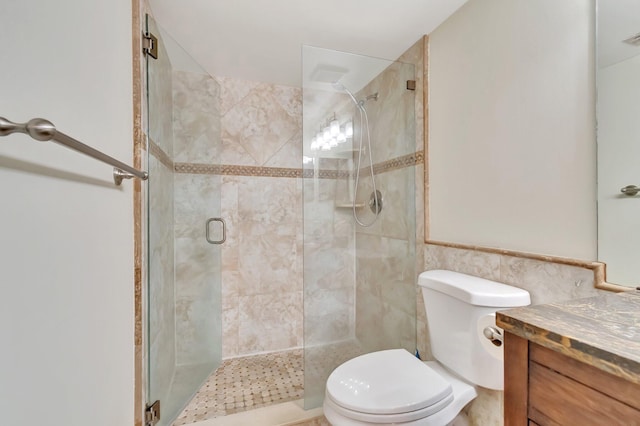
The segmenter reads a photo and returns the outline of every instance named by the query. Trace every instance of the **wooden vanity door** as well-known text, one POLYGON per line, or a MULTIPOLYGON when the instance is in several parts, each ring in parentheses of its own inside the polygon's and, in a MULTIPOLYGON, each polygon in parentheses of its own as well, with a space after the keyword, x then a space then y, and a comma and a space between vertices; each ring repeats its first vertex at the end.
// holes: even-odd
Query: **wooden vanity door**
POLYGON ((557 352, 528 341, 510 333, 505 334, 505 426, 526 425, 553 426, 560 425, 603 426, 640 426, 640 385, 633 383, 557 352))

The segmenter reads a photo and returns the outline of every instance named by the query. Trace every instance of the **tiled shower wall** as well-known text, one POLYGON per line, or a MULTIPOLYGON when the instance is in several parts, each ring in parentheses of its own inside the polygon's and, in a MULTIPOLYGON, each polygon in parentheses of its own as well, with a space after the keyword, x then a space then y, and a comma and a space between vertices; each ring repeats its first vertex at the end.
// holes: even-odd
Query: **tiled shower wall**
MULTIPOLYGON (((221 309, 219 282, 217 278, 220 274, 220 256, 216 254, 217 247, 208 244, 204 237, 206 219, 220 216, 220 199, 215 195, 220 193, 220 175, 174 173, 174 199, 175 289, 176 356, 178 365, 201 364, 220 357, 219 341, 221 331, 220 316, 211 314, 221 309)), ((194 162, 212 163, 219 155, 220 109, 220 84, 209 75, 178 71, 173 71, 173 98, 174 162, 178 164, 194 162)))
MULTIPOLYGON (((204 83, 195 76, 180 72, 177 79, 182 84, 174 84, 174 100, 188 103, 192 118, 179 126, 179 132, 192 136, 187 149, 176 149, 176 183, 187 197, 177 201, 183 215, 205 210, 215 186, 221 184, 222 216, 227 221, 227 240, 222 246, 223 358, 302 347, 302 229, 301 180, 294 170, 300 168, 301 150, 301 89, 227 78, 210 79, 216 83, 204 83), (215 163, 222 167, 210 167, 215 163)), ((190 276, 181 285, 188 294, 196 284, 190 276)), ((178 249, 187 253, 195 241, 185 241, 184 245, 178 244, 178 249)), ((190 262, 207 263, 192 256, 190 262)), ((203 239, 202 234, 189 237, 203 239)), ((189 300, 187 306, 191 307, 195 300, 189 300)), ((211 270, 200 273, 215 273, 211 270)))
POLYGON ((302 116, 301 89, 220 77, 221 88, 222 144, 221 163, 229 166, 235 175, 224 175, 222 179, 222 213, 228 224, 228 239, 222 250, 223 274, 223 356, 228 357, 300 347, 303 343, 302 326, 302 202, 301 177, 292 177, 285 169, 299 169, 301 161, 301 136, 302 116), (260 176, 267 169, 272 176, 260 176), (254 169, 232 166, 250 166, 254 169))
MULTIPOLYGON (((376 166, 376 187, 383 195, 383 208, 374 224, 368 227, 356 226, 356 335, 366 351, 396 348, 404 348, 411 352, 415 351, 415 253, 415 179, 415 116, 416 92, 407 88, 407 81, 416 79, 414 63, 394 62, 360 91, 357 98, 363 99, 372 94, 378 93, 378 100, 366 103, 371 131, 373 161, 376 166), (380 165, 396 158, 396 164, 383 171, 380 165)), ((361 166, 361 174, 359 200, 367 201, 373 188, 368 169, 361 166)), ((366 207, 359 211, 360 221, 371 223, 376 216, 366 207)))

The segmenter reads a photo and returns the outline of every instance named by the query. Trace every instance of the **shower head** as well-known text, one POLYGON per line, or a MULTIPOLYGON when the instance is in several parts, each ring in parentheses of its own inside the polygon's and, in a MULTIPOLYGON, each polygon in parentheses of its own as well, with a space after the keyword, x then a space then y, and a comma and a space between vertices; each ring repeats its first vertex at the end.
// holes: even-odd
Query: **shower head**
POLYGON ((334 89, 340 91, 347 91, 346 87, 339 81, 335 81, 331 83, 331 84, 334 89))
POLYGON ((344 86, 341 82, 337 81, 332 83, 333 88, 339 91, 343 91, 343 92, 347 93, 357 107, 362 110, 364 109, 364 101, 358 101, 355 97, 353 93, 344 86))

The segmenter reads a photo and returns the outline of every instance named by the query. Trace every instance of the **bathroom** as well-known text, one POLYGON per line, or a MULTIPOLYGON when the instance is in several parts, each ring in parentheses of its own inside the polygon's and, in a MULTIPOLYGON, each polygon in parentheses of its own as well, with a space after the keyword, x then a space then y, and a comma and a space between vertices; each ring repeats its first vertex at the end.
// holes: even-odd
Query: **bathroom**
MULTIPOLYGON (((535 304, 593 294, 596 248, 596 191, 593 70, 593 1, 547 2, 538 10, 527 3, 471 0, 429 36, 429 228, 428 242, 424 244, 424 162, 415 161, 416 272, 434 268, 450 269, 520 286, 530 291, 535 304), (576 264, 521 257, 514 253, 474 250, 473 245, 583 260, 576 264), (473 145, 463 145, 464 131, 478 136, 473 145), (512 92, 496 91, 496 87, 512 87, 512 92), (471 92, 476 99, 459 102, 471 92)), ((3 260, 4 303, 1 310, 8 348, 21 348, 3 351, 1 406, 9 425, 35 424, 34 419, 49 419, 52 424, 80 424, 129 425, 139 416, 141 343, 133 325, 143 321, 132 283, 138 282, 143 266, 132 242, 142 231, 132 219, 140 206, 133 201, 141 183, 126 182, 118 191, 105 183, 105 166, 48 144, 35 144, 25 139, 5 139, 1 145, 1 172, 5 198, 3 260)), ((16 57, 4 62, 1 72, 6 81, 19 81, 2 90, 3 116, 18 121, 42 115, 57 123, 61 129, 115 157, 134 164, 132 134, 140 144, 142 125, 130 99, 141 92, 133 77, 141 72, 131 61, 132 7, 128 2, 84 2, 68 0, 57 4, 5 2, 0 8, 2 38, 18 45, 16 57)), ((500 424, 501 396, 487 391, 468 409, 478 424, 500 424)), ((427 358, 426 321, 420 298, 416 297, 418 351, 427 358)))

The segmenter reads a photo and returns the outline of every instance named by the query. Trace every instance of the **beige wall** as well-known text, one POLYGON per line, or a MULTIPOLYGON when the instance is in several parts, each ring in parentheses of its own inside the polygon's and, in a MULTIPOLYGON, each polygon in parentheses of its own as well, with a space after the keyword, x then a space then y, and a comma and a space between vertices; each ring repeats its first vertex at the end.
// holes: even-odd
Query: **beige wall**
MULTIPOLYGON (((134 335, 133 182, 125 181, 120 188, 113 186, 112 167, 52 143, 37 142, 24 135, 13 135, 0 140, 0 191, 3 197, 0 212, 0 283, 0 333, 3 342, 0 357, 0 424, 28 426, 42 422, 70 426, 99 426, 132 425, 134 420, 134 335)), ((21 123, 37 116, 51 120, 60 130, 126 163, 132 163, 133 146, 131 1, 36 0, 27 2, 5 0, 0 6, 0 37, 6 50, 0 69, 1 88, 0 115, 21 123), (96 45, 96 35, 107 42, 96 45)))
MULTIPOLYGON (((595 161, 593 77, 593 2, 589 0, 558 2, 549 1, 471 0, 429 36, 429 127, 427 163, 429 182, 429 235, 432 239, 586 259, 595 259, 595 161)), ((528 290, 535 304, 596 295, 593 271, 589 269, 466 249, 424 244, 423 270, 447 269, 498 281, 528 290)), ((480 389, 479 395, 466 409, 474 426, 502 425, 502 392, 480 389)), ((418 347, 424 358, 431 358, 425 309, 421 294, 418 290, 417 327, 418 347)))
POLYGON ((633 286, 637 285, 640 274, 640 266, 637 261, 637 249, 640 245, 640 234, 634 226, 640 210, 636 197, 625 197, 619 192, 621 187, 632 184, 637 177, 637 159, 640 152, 637 136, 640 131, 640 121, 638 120, 640 92, 640 55, 598 70, 598 246, 598 259, 607 263, 607 282, 633 286))
POLYGON ((592 260, 596 257, 594 61, 594 0, 541 1, 513 0, 471 0, 430 35, 430 70, 429 129, 430 235, 432 239, 592 260))

